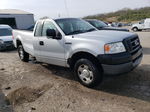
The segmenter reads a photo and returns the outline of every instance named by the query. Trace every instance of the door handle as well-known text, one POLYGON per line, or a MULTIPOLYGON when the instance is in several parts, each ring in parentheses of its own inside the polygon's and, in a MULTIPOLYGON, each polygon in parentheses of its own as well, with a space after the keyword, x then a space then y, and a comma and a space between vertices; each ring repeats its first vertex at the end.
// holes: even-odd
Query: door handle
POLYGON ((41 41, 38 43, 42 46, 45 44, 43 43, 45 42, 41 41))

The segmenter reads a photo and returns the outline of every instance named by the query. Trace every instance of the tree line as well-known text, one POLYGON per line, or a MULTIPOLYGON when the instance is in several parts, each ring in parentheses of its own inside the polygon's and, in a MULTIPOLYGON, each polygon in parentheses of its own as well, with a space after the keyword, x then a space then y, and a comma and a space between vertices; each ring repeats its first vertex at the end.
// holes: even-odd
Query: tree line
POLYGON ((97 19, 110 22, 118 22, 116 21, 122 22, 120 21, 125 22, 140 21, 141 19, 150 18, 150 7, 143 7, 145 8, 133 9, 125 8, 121 10, 114 12, 103 14, 92 15, 90 16, 84 17, 84 19, 97 19))

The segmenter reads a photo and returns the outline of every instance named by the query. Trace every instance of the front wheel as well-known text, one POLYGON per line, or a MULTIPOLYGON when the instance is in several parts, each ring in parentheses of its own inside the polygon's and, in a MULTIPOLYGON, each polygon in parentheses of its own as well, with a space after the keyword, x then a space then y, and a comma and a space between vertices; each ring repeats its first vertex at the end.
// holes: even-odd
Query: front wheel
POLYGON ((102 70, 98 69, 96 65, 97 64, 91 63, 93 62, 87 59, 79 59, 76 63, 74 68, 74 72, 78 79, 81 84, 87 87, 92 87, 96 86, 100 83, 102 82, 102 76, 103 78, 102 70))
POLYGON ((136 28, 135 26, 132 30, 135 32, 139 31, 138 30, 137 26, 136 28))
POLYGON ((19 45, 18 49, 18 53, 20 58, 23 62, 28 62, 29 60, 29 54, 28 53, 24 51, 24 49, 22 45, 19 45))

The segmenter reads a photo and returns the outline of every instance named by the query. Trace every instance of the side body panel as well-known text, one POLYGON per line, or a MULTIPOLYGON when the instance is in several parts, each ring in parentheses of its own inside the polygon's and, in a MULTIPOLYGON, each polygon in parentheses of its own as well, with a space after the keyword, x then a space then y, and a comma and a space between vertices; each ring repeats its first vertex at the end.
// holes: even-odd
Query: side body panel
POLYGON ((150 19, 146 19, 144 24, 145 28, 146 29, 150 29, 150 19))
MULTIPOLYGON (((38 43, 36 43, 34 44, 34 48, 39 50, 38 53, 36 53, 37 60, 43 62, 50 64, 52 64, 62 66, 66 66, 65 53, 64 39, 64 35, 63 33, 57 25, 53 20, 45 20, 44 19, 43 24, 46 22, 49 22, 53 24, 61 34, 62 35, 62 39, 58 40, 57 39, 53 39, 44 35, 38 36, 40 37, 36 37, 34 38, 38 38, 38 43), (42 43, 42 45, 39 44, 42 43)), ((43 26, 44 28, 44 25, 43 26)), ((43 29, 42 30, 43 32, 43 29)))
POLYGON ((34 49, 33 44, 33 40, 34 36, 33 38, 33 33, 28 31, 14 30, 13 32, 14 40, 13 41, 16 48, 17 46, 17 41, 21 41, 21 42, 23 46, 25 51, 30 54, 34 56, 34 49))

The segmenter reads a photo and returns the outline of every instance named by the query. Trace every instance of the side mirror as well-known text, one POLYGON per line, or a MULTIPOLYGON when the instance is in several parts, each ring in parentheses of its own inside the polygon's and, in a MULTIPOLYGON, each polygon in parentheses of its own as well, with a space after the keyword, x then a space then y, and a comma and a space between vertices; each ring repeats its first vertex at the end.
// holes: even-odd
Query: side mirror
POLYGON ((53 29, 47 29, 46 34, 46 36, 54 38, 55 36, 56 38, 56 31, 53 29))
POLYGON ((59 32, 57 32, 53 29, 47 29, 46 34, 47 36, 53 39, 58 39, 59 41, 62 37, 61 33, 59 32))

